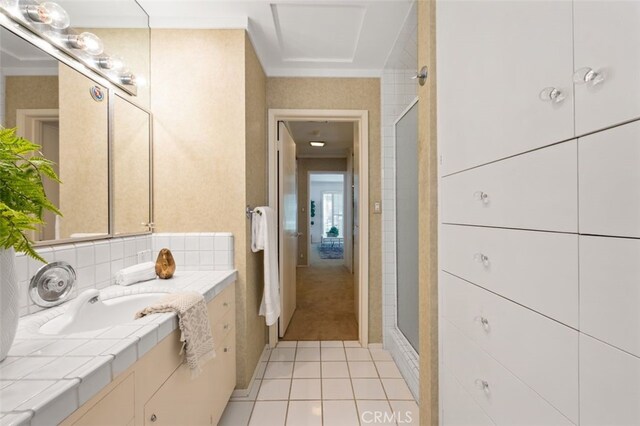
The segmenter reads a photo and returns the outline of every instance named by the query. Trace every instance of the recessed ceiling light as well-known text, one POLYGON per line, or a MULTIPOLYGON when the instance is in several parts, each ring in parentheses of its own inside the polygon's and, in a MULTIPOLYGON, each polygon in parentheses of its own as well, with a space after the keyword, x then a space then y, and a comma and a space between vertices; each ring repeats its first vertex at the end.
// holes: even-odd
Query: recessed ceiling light
POLYGON ((314 147, 323 147, 325 144, 325 142, 323 141, 309 141, 310 145, 314 147))

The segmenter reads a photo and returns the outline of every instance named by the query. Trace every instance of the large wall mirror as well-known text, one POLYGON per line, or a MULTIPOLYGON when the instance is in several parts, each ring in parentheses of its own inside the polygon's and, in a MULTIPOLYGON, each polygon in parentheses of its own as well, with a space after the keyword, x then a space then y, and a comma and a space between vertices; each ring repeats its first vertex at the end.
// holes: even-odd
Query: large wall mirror
MULTIPOLYGON (((124 92, 100 76, 86 69, 75 59, 51 49, 33 34, 0 27, 0 123, 7 128, 17 127, 18 134, 39 144, 45 157, 55 162, 62 184, 46 181, 45 192, 59 208, 64 216, 46 215, 44 226, 31 236, 38 244, 49 244, 77 239, 94 239, 148 232, 151 218, 151 115, 148 111, 149 90, 146 84, 140 84, 136 97, 124 92)), ((134 1, 83 1, 59 1, 68 12, 74 27, 99 35, 110 55, 118 55, 136 70, 137 76, 149 75, 149 41, 148 18, 134 1)))

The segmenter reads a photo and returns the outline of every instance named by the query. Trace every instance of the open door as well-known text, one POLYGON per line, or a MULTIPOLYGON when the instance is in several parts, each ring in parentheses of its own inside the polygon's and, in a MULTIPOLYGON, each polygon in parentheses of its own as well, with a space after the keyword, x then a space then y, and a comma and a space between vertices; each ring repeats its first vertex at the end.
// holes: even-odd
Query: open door
POLYGON ((278 122, 279 177, 278 192, 279 214, 279 245, 280 285, 281 315, 279 319, 279 336, 283 338, 296 308, 296 271, 298 238, 297 219, 297 185, 296 152, 295 143, 284 122, 278 122))

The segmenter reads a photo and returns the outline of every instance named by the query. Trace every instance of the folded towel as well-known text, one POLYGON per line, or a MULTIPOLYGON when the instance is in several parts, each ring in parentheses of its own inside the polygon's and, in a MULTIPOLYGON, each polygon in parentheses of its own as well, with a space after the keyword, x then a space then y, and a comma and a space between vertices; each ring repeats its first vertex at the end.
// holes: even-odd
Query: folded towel
POLYGON ((116 274, 115 281, 116 285, 126 286, 140 282, 155 279, 156 277, 155 266, 155 262, 146 262, 138 264, 122 269, 116 274))
POLYGON ((193 377, 199 375, 205 362, 215 357, 215 352, 207 308, 203 295, 196 292, 173 293, 163 297, 154 304, 136 313, 136 319, 155 313, 174 312, 178 315, 182 346, 185 353, 186 362, 190 369, 193 377))
POLYGON ((251 247, 253 252, 264 250, 264 288, 262 301, 260 306, 259 315, 265 316, 266 325, 270 326, 276 323, 281 313, 279 286, 277 239, 277 232, 275 212, 269 207, 256 207, 252 219, 252 243, 251 247))

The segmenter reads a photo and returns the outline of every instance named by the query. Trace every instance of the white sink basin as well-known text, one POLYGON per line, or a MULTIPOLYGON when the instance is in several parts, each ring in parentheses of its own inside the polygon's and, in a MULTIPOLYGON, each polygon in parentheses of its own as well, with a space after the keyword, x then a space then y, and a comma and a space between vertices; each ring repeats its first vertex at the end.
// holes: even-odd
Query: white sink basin
POLYGON ((168 293, 145 293, 112 298, 104 301, 100 299, 100 291, 93 289, 85 291, 72 301, 67 311, 42 325, 39 329, 40 334, 56 335, 76 333, 90 331, 117 325, 133 322, 136 312, 152 304, 168 293))

